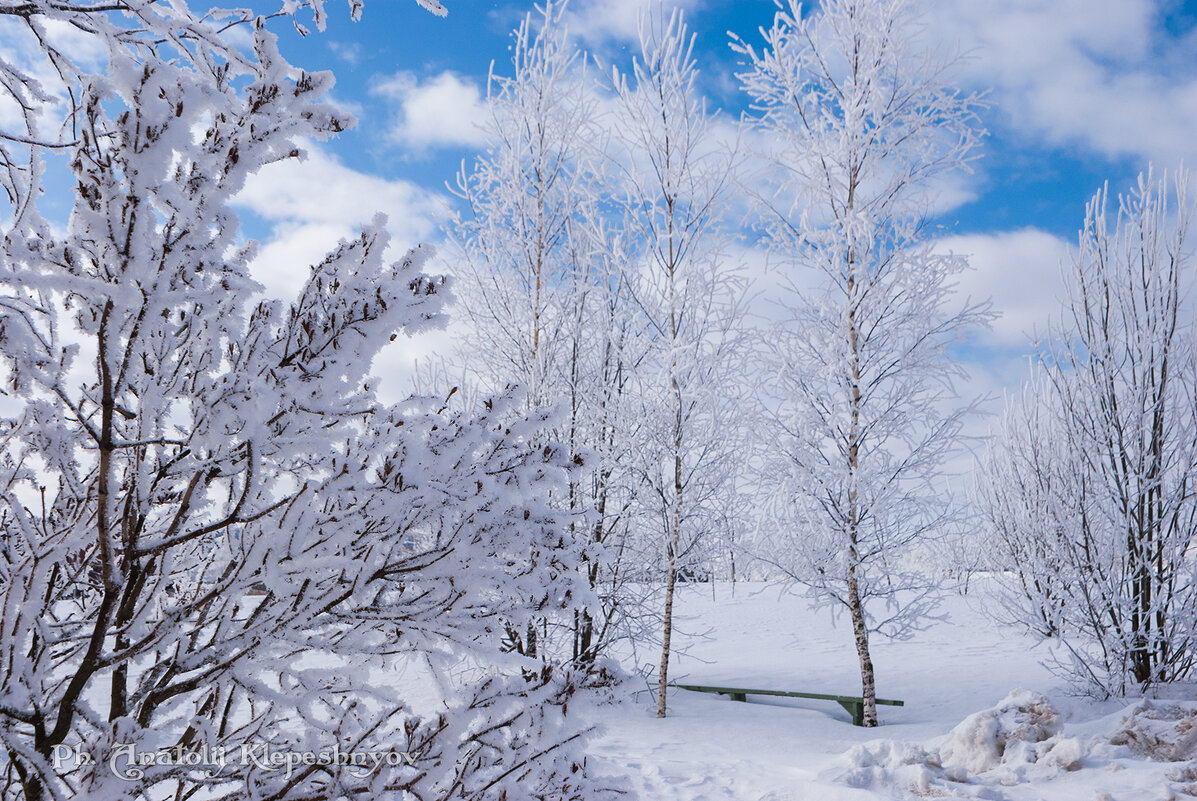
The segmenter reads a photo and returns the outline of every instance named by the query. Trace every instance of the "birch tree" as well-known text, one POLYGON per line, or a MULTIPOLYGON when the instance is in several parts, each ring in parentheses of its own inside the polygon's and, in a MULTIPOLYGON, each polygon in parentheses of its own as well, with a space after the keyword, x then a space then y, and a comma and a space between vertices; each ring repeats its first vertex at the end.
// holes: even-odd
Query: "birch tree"
POLYGON ((731 394, 727 374, 736 343, 745 287, 742 274, 722 251, 722 222, 736 159, 734 144, 721 139, 696 85, 698 70, 693 53, 694 38, 689 34, 680 11, 675 11, 654 30, 652 14, 640 18, 640 54, 628 75, 613 71, 618 108, 615 138, 621 147, 626 227, 640 246, 643 265, 635 291, 653 343, 653 370, 644 372, 642 395, 649 405, 644 414, 655 421, 642 446, 643 470, 651 506, 650 526, 655 521, 664 539, 665 578, 660 663, 657 679, 657 717, 665 717, 675 588, 680 560, 696 543, 713 517, 712 503, 720 487, 729 482, 731 426, 727 400, 731 394))
MULTIPOLYGON (((550 442, 529 446, 545 417, 524 412, 519 396, 499 395, 472 412, 450 413, 441 400, 415 398, 391 408, 377 402, 368 370, 375 353, 399 334, 440 324, 445 280, 422 273, 426 247, 391 260, 382 218, 314 263, 302 291, 289 302, 260 298, 230 200, 262 164, 299 155, 298 140, 335 134, 348 120, 324 100, 332 76, 295 70, 282 58, 266 20, 232 12, 191 13, 182 3, 82 6, 34 2, 0 10, 0 25, 19 28, 51 71, 0 62, 2 92, 22 112, 0 132, 7 199, 0 263, 0 354, 9 417, 0 422, 0 798, 165 798, 343 799, 371 797, 574 799, 604 794, 587 778, 578 748, 587 730, 564 712, 578 697, 577 675, 498 652, 496 628, 568 612, 586 592, 562 514, 547 502, 577 466, 550 442), (424 666, 442 681, 441 709, 420 712, 377 676, 399 667, 424 666), (355 751, 394 755, 368 772, 328 759, 287 764, 235 761, 242 751, 299 756, 355 751), (79 67, 71 56, 87 50, 66 30, 105 53, 102 73, 79 67), (42 197, 71 194, 70 220, 46 220, 42 197), (247 25, 253 46, 244 51, 224 38, 229 23, 247 25), (58 186, 44 162, 65 153, 71 182, 58 186)), ((323 24, 318 4, 290 8, 323 24)))
POLYGON ((456 192, 465 201, 469 211, 456 227, 456 263, 466 279, 462 290, 470 294, 463 308, 470 321, 471 350, 487 356, 470 367, 487 385, 515 383, 526 388, 529 408, 545 407, 560 388, 562 339, 567 333, 570 306, 562 291, 581 268, 577 262, 586 257, 585 229, 578 224, 578 205, 588 199, 586 152, 582 146, 591 132, 592 102, 579 71, 583 64, 563 25, 564 4, 549 2, 535 14, 527 14, 512 35, 511 76, 490 75, 488 97, 490 117, 485 126, 490 150, 460 172, 456 192))
POLYGON ((1197 512, 1193 489, 1197 474, 1197 380, 1191 316, 1182 300, 1193 279, 1188 234, 1194 208, 1187 198, 1188 173, 1178 171, 1173 185, 1148 171, 1131 191, 1112 200, 1108 187, 1096 193, 1086 209, 1085 222, 1065 274, 1068 293, 1062 323, 1040 350, 1041 376, 1026 386, 1021 403, 1012 407, 1000 441, 989 457, 980 496, 991 526, 1000 526, 1007 559, 1017 561, 1017 585, 1010 588, 1019 621, 1061 639, 1068 656, 1057 665, 1083 686, 1102 695, 1148 690, 1190 676, 1195 658, 1191 621, 1197 608, 1192 551, 1197 512), (1023 511, 1015 517, 1002 515, 1010 507, 1023 511), (1037 427, 1019 425, 1025 420, 1042 421, 1037 427))
MULTIPOLYGON (((583 141, 589 122, 588 100, 578 74, 579 58, 562 23, 563 5, 549 2, 535 14, 527 14, 512 35, 512 76, 490 75, 488 90, 490 151, 458 174, 457 193, 468 205, 468 215, 456 225, 456 262, 462 275, 463 310, 469 322, 465 358, 467 369, 487 387, 521 386, 529 409, 546 408, 560 397, 562 369, 568 371, 569 350, 563 347, 573 321, 562 289, 572 283, 582 245, 575 215, 584 190, 585 168, 579 162, 578 142, 583 141)), ((541 650, 537 625, 523 631, 507 630, 510 647, 533 657, 541 650)))
MULTIPOLYGON (((628 238, 610 222, 610 202, 604 200, 606 134, 598 120, 596 87, 564 24, 566 3, 553 2, 526 16, 513 35, 511 74, 490 76, 487 152, 462 169, 456 189, 468 208, 453 230, 455 268, 461 276, 461 307, 469 323, 460 357, 467 372, 486 387, 526 386, 529 408, 557 408, 558 416, 544 435, 559 440, 588 465, 558 502, 574 513, 573 531, 586 544, 584 572, 599 601, 597 608, 578 608, 571 630, 548 650, 591 666, 615 638, 629 635, 640 605, 629 592, 625 573, 636 486, 629 456, 638 425, 629 391, 643 354, 642 325, 630 294, 628 238)), ((534 631, 508 633, 517 650, 546 655, 534 631)))
POLYGON ((976 97, 961 95, 946 81, 950 65, 921 46, 916 6, 906 0, 828 0, 812 15, 791 0, 782 4, 760 50, 737 38, 733 46, 745 57, 747 69, 740 77, 753 103, 753 124, 772 139, 768 188, 760 194, 765 230, 774 255, 792 265, 782 324, 768 336, 767 405, 772 415, 765 481, 772 489, 771 515, 779 531, 775 564, 809 587, 817 599, 848 611, 860 664, 865 726, 876 726, 875 679, 869 647, 869 633, 887 629, 900 633, 927 611, 928 580, 903 567, 901 556, 914 544, 934 535, 948 521, 937 479, 952 452, 965 410, 956 403, 951 383, 962 373, 945 351, 985 318, 982 308, 952 299, 953 280, 967 266, 962 258, 933 254, 923 235, 935 179, 966 166, 977 144, 976 97))

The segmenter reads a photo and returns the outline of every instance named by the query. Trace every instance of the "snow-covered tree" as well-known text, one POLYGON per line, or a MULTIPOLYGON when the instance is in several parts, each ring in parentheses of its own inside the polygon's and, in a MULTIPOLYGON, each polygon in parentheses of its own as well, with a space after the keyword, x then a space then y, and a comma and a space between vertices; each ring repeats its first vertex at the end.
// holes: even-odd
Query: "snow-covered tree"
MULTIPOLYGON (((589 464, 558 502, 578 514, 573 525, 576 537, 587 543, 585 573, 600 599, 597 608, 578 608, 575 624, 549 651, 566 649, 575 662, 590 665, 614 638, 627 634, 637 603, 625 595, 625 540, 629 535, 635 484, 629 458, 638 424, 628 390, 642 349, 637 311, 628 290, 626 236, 608 223, 608 203, 603 198, 605 135, 597 119, 598 97, 582 56, 573 45, 564 22, 566 3, 553 1, 526 17, 513 35, 511 76, 491 75, 489 94, 488 149, 459 174, 457 191, 469 209, 454 229, 453 267, 460 276, 461 309, 468 322, 460 358, 467 374, 485 387, 525 386, 530 408, 557 407, 561 413, 556 426, 545 432, 589 464)), ((510 632, 513 646, 528 653, 538 652, 537 632, 510 632)))
MULTIPOLYGON (((422 274, 424 248, 389 263, 381 218, 318 262, 293 301, 261 300, 229 201, 256 168, 298 154, 297 140, 338 132, 347 120, 323 100, 332 76, 295 71, 281 56, 265 20, 230 12, 192 13, 183 3, 82 6, 34 1, 0 11, 0 25, 14 26, 51 69, 0 62, 5 102, 20 108, 18 128, 0 130, 7 196, 0 264, 0 362, 5 368, 0 475, 0 798, 332 798, 586 799, 604 795, 585 774, 578 746, 586 732, 565 709, 578 704, 575 674, 501 651, 501 627, 569 615, 588 595, 564 514, 547 502, 577 468, 567 453, 540 436, 547 423, 515 394, 495 397, 474 413, 451 413, 440 400, 414 398, 390 409, 376 401, 368 372, 375 353, 397 335, 440 322, 445 281, 422 274), (426 671, 441 694, 433 708, 412 706, 389 683, 394 667, 426 671), (332 751, 393 754, 369 770, 332 761, 332 751), (69 220, 44 219, 42 200, 74 192, 69 220), (46 154, 64 153, 72 185, 53 183, 46 154), (239 50, 223 34, 231 23, 249 26, 253 47, 239 50), (92 71, 74 61, 88 52, 78 37, 104 54, 92 71), (266 753, 314 759, 278 767, 266 753)), ((288 8, 324 23, 320 2, 288 8)))
POLYGON ((979 496, 1018 579, 1011 593, 1020 622, 1061 639, 1070 657, 1060 665, 1081 683, 1103 694, 1142 690, 1187 677, 1194 664, 1193 622, 1197 607, 1192 550, 1197 519, 1197 366, 1191 318, 1182 299, 1193 278, 1187 239, 1193 208, 1186 198, 1187 173, 1179 171, 1173 187, 1146 172, 1112 211, 1108 187, 1098 192, 1087 206, 1085 223, 1065 275, 1068 294, 1063 321, 1040 351, 1040 373, 1009 412, 1000 444, 990 453, 979 496))
POLYGON ((645 322, 633 294, 634 280, 628 269, 636 257, 626 232, 608 224, 600 212, 591 217, 591 263, 586 290, 574 293, 574 320, 565 398, 570 410, 569 427, 560 440, 587 450, 594 470, 586 475, 577 496, 590 515, 586 568, 589 585, 597 594, 598 607, 579 611, 573 653, 584 664, 592 664, 618 641, 641 640, 658 620, 644 583, 640 501, 644 489, 637 459, 645 423, 637 381, 648 357, 649 343, 645 334, 645 322))
POLYGON ((862 674, 865 726, 877 725, 869 634, 879 630, 905 630, 926 611, 928 580, 902 563, 911 546, 939 532, 949 514, 938 481, 957 441, 963 414, 951 385, 961 372, 945 351, 986 317, 980 307, 952 300, 953 279, 966 267, 965 259, 932 253, 924 234, 934 179, 965 166, 980 135, 974 125, 976 99, 953 90, 946 78, 950 64, 922 46, 916 5, 908 0, 828 0, 806 16, 796 0, 788 0, 779 11, 760 51, 738 38, 733 44, 748 63, 741 81, 752 100, 755 126, 772 141, 766 188, 760 195, 766 232, 774 256, 790 265, 784 320, 768 335, 764 390, 770 417, 762 482, 773 499, 769 515, 777 535, 775 565, 809 586, 817 599, 849 612, 862 674))
POLYGON ((629 74, 613 73, 618 105, 614 136, 621 153, 625 228, 640 250, 641 267, 635 291, 652 343, 651 356, 638 382, 647 424, 639 452, 650 511, 647 525, 658 532, 652 550, 664 554, 664 608, 660 664, 657 680, 657 717, 665 717, 675 582, 685 553, 694 550, 706 529, 715 529, 719 493, 733 478, 734 391, 728 375, 740 331, 745 284, 743 273, 724 251, 726 205, 736 162, 735 144, 722 139, 696 85, 698 70, 691 37, 678 10, 665 19, 659 10, 640 19, 640 53, 629 74))
MULTIPOLYGON (((455 263, 462 276, 462 309, 467 321, 466 369, 486 387, 522 386, 529 409, 545 408, 557 398, 557 379, 569 350, 561 346, 570 333, 569 303, 561 303, 561 287, 573 284, 580 254, 576 210, 585 189, 585 169, 578 164, 578 142, 584 141, 589 118, 586 96, 574 69, 579 60, 561 24, 562 7, 549 2, 535 16, 528 13, 512 36, 512 77, 491 76, 488 98, 491 114, 487 132, 494 142, 488 152, 459 174, 457 190, 470 212, 457 226, 455 263)), ((542 626, 532 625, 522 631, 508 628, 509 645, 524 654, 538 655, 542 626)))
POLYGON ((462 291, 469 293, 462 308, 470 321, 471 351, 487 355, 468 367, 487 385, 515 383, 527 388, 529 407, 544 407, 560 387, 553 383, 563 372, 561 340, 569 335, 571 305, 566 293, 588 262, 586 227, 580 223, 579 207, 592 197, 586 147, 592 130, 593 102, 580 72, 582 61, 562 21, 566 4, 549 2, 534 15, 528 13, 512 35, 512 76, 491 75, 488 96, 490 115, 483 128, 490 141, 487 150, 459 173, 456 190, 469 209, 456 227, 454 260, 464 277, 462 291))

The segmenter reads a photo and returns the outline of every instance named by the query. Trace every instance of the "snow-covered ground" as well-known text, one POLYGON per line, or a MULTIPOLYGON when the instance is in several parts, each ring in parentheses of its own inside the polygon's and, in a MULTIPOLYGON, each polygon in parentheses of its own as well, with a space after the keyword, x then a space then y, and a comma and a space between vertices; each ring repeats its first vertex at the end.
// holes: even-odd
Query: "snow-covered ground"
MULTIPOLYGON (((967 798, 1018 801, 1169 801, 1197 796, 1197 703, 1156 700, 1123 723, 1141 702, 1123 699, 1101 702, 1068 694, 1063 682, 1038 664, 1044 653, 1016 631, 997 626, 979 611, 984 584, 965 597, 948 596, 944 610, 950 617, 905 642, 874 640, 879 697, 905 700, 905 707, 879 706, 880 729, 854 728, 846 711, 832 701, 753 697, 741 704, 722 696, 671 690, 668 718, 659 721, 647 690, 599 712, 606 733, 591 747, 591 767, 626 778, 645 801, 800 801, 867 801, 915 798, 967 798)), ((675 610, 682 633, 674 632, 686 652, 670 665, 673 682, 859 695, 858 669, 847 619, 832 622, 827 612, 811 613, 805 600, 762 584, 717 585, 714 601, 709 585, 682 585, 675 610)))

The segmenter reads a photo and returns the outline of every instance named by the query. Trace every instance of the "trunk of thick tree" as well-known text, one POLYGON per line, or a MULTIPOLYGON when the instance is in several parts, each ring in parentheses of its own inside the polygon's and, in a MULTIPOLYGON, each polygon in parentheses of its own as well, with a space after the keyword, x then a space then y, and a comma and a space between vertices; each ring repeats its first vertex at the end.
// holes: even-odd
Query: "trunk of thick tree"
POLYGON ((593 650, 593 619, 587 611, 576 612, 576 631, 574 655, 575 666, 586 668, 592 665, 596 659, 593 650))

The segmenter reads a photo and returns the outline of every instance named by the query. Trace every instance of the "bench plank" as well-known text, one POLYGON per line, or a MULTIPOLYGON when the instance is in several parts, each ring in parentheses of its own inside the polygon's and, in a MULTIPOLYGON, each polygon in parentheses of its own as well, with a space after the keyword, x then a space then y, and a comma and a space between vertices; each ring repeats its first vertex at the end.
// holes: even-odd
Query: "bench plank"
MULTIPOLYGON (((863 697, 789 691, 702 685, 672 684, 676 688, 698 692, 716 693, 730 696, 731 700, 745 702, 748 695, 765 695, 834 701, 843 707, 852 717, 853 725, 863 726, 863 697)), ((904 702, 900 700, 876 698, 875 701, 877 705, 904 706, 904 702)))

